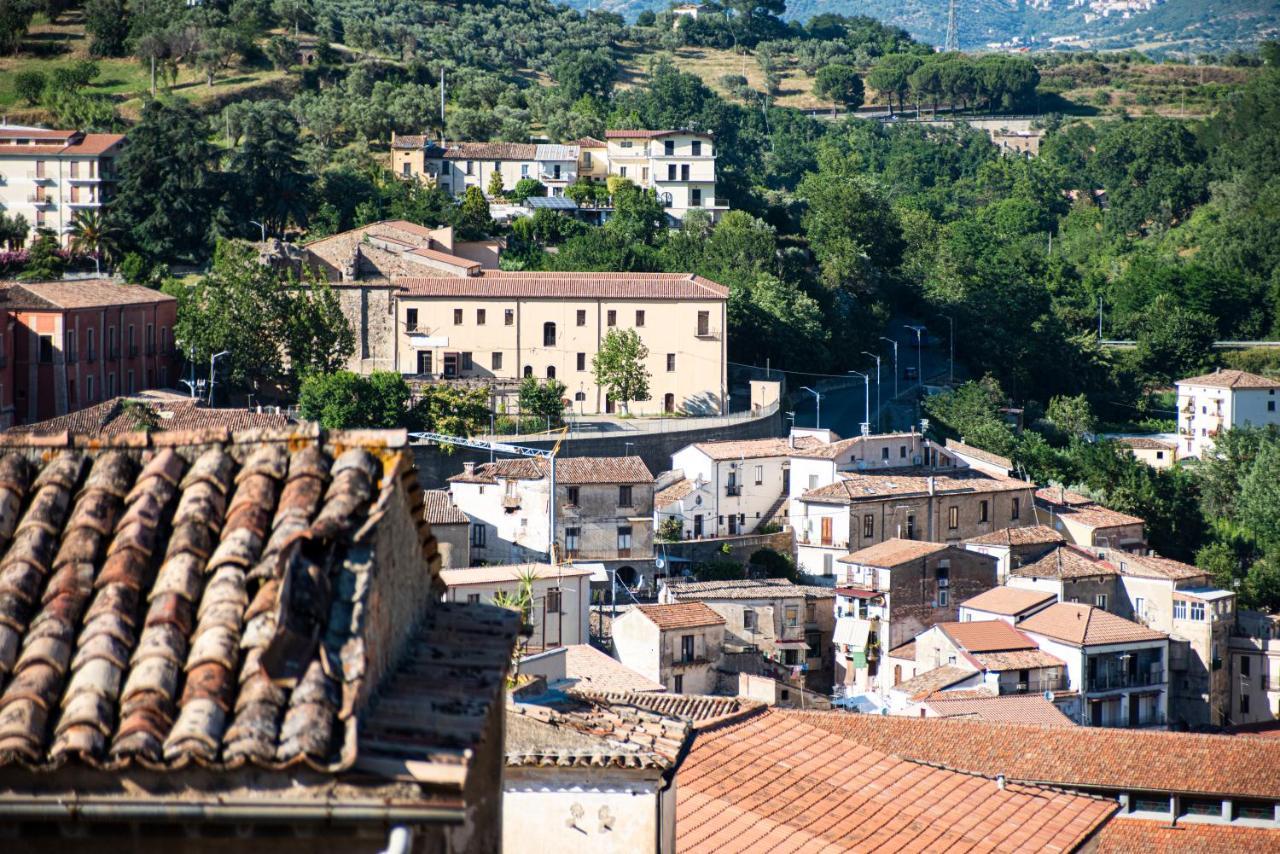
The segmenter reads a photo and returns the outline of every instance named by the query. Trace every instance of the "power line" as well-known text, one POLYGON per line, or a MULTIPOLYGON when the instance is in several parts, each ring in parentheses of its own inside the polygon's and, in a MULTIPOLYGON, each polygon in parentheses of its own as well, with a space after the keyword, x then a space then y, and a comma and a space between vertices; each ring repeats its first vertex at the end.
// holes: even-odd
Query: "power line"
POLYGON ((950 0, 948 11, 948 20, 944 48, 945 52, 955 52, 959 50, 958 41, 958 33, 956 17, 956 0, 950 0))

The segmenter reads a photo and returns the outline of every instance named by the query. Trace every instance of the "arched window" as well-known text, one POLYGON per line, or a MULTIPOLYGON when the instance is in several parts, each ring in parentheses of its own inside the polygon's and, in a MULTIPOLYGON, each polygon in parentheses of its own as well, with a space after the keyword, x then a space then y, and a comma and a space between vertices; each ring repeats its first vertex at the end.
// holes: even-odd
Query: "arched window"
POLYGON ((546 375, 548 379, 554 379, 556 376, 556 370, 554 366, 548 366, 547 368, 546 375))
POLYGON ((575 401, 582 402, 586 400, 586 396, 584 392, 580 391, 575 394, 575 401))
POLYGON ((531 365, 525 365, 523 369, 523 377, 533 377, 533 369, 531 365))
POLYGON ((544 325, 544 346, 553 348, 556 344, 556 324, 553 322, 546 322, 544 325))

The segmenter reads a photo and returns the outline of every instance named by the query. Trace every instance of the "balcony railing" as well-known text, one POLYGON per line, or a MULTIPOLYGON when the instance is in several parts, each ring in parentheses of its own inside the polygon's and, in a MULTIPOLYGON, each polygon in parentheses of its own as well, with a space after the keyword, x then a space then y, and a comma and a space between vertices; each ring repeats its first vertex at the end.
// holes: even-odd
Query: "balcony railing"
POLYGON ((1096 674, 1087 680, 1087 691, 1092 692, 1124 688, 1145 687, 1166 684, 1165 671, 1161 668, 1143 670, 1131 675, 1125 672, 1096 674))
POLYGON ((1066 677, 1046 677, 1016 683, 1014 693, 1025 694, 1042 694, 1047 691, 1054 691, 1065 690, 1067 686, 1066 677))
POLYGON ((713 340, 719 340, 720 336, 720 332, 718 328, 706 327, 704 328, 698 328, 695 333, 695 337, 702 339, 713 340))
POLYGON ((742 495, 742 486, 739 484, 728 484, 726 487, 726 495, 732 497, 742 495))

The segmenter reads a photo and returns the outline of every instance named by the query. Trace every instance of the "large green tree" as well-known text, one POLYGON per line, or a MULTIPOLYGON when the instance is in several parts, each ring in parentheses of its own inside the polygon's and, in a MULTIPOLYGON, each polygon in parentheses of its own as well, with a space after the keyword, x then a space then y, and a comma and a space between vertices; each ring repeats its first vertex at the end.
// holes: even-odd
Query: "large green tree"
MULTIPOLYGON (((237 179, 240 206, 247 218, 266 224, 268 232, 282 233, 289 224, 306 225, 312 179, 298 155, 299 126, 289 109, 280 101, 270 100, 248 104, 239 118, 240 141, 230 156, 227 169, 237 179)), ((257 231, 256 227, 246 222, 243 227, 257 231)))
POLYGON ((598 352, 593 358, 593 372, 596 383, 605 389, 608 395, 622 406, 624 412, 629 412, 629 406, 632 401, 648 400, 650 375, 645 364, 649 351, 634 329, 621 329, 613 328, 607 333, 598 352))

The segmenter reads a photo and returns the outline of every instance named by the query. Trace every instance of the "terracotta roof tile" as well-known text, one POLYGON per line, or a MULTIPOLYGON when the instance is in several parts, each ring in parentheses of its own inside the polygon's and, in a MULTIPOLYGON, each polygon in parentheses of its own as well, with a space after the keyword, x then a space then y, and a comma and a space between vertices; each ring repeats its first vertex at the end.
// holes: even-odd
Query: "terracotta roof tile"
POLYGON ((514 459, 498 460, 492 463, 483 463, 476 465, 471 471, 464 471, 447 479, 451 483, 496 484, 498 478, 536 480, 542 479, 545 475, 545 469, 537 459, 514 459))
POLYGON ((925 438, 920 434, 913 432, 876 434, 869 437, 856 436, 851 438, 838 440, 828 443, 824 443, 816 439, 802 446, 796 451, 792 453, 793 457, 816 459, 835 459, 847 451, 865 443, 869 439, 878 442, 896 439, 920 441, 925 438))
POLYGON ((937 717, 952 718, 968 718, 981 721, 1009 723, 1022 723, 1068 727, 1076 725, 1052 704, 1039 694, 1007 695, 984 698, 972 698, 950 699, 947 691, 927 700, 927 706, 937 717))
POLYGON ((1145 524, 1142 518, 1110 509, 1088 497, 1056 487, 1045 487, 1036 491, 1035 496, 1036 500, 1062 517, 1086 526, 1097 529, 1145 524))
POLYGON ((698 582, 670 582, 665 585, 665 591, 678 600, 700 601, 726 599, 809 598, 835 598, 835 588, 814 585, 800 585, 785 579, 738 579, 698 582))
POLYGON ((566 678, 575 681, 571 689, 576 692, 599 694, 650 692, 660 692, 665 690, 665 686, 648 678, 626 666, 616 659, 587 644, 576 644, 565 647, 566 678))
POLYGON ((1106 800, 1017 784, 1000 788, 994 780, 911 762, 812 725, 804 714, 773 710, 695 734, 691 751, 677 771, 677 847, 683 852, 872 851, 1075 850, 1117 807, 1106 800))
POLYGON ((1008 458, 984 450, 960 441, 948 439, 945 444, 945 448, 958 454, 971 457, 1006 470, 1012 470, 1014 466, 1013 462, 1008 458))
POLYGON ((1119 574, 1119 570, 1113 564, 1077 547, 1063 544, 1036 560, 1011 569, 1010 574, 1018 577, 1037 578, 1070 579, 1119 574))
POLYGON ((639 769, 652 768, 665 769, 675 764, 691 730, 689 722, 660 714, 632 704, 576 696, 568 699, 544 704, 524 702, 509 704, 505 746, 507 767, 609 767, 639 769))
POLYGON ((785 438, 772 438, 741 440, 727 440, 697 443, 693 446, 713 460, 757 459, 762 458, 791 456, 801 451, 814 449, 824 444, 820 439, 810 436, 797 436, 793 443, 785 438))
POLYGON ((709 607, 701 602, 684 602, 670 605, 638 605, 634 608, 641 613, 663 631, 684 628, 724 624, 726 620, 709 607))
POLYGON ((654 478, 652 474, 639 456, 625 456, 623 457, 572 457, 556 458, 556 480, 558 485, 619 484, 629 484, 652 483, 654 478))
POLYGON ((1253 827, 1204 822, 1182 821, 1177 826, 1170 826, 1166 821, 1117 817, 1108 822, 1099 833, 1097 851, 1101 854, 1240 854, 1244 852, 1280 851, 1280 829, 1273 827, 1253 827))
POLYGON ((1001 615, 1014 616, 1056 600, 1055 594, 1043 591, 1029 590, 1013 587, 996 587, 960 603, 960 607, 968 608, 1001 615))
POLYGON ((655 138, 674 134, 678 132, 673 130, 620 129, 612 129, 605 132, 606 139, 649 138, 655 138))
POLYGON ((872 749, 890 751, 904 758, 991 776, 1004 773, 1008 779, 1057 786, 1115 790, 1144 790, 1272 799, 1280 799, 1280 740, 1100 727, 1052 728, 1023 724, 876 716, 829 712, 792 712, 798 720, 834 732, 872 749))
POLYGON ((1065 666, 1065 662, 1051 654, 1038 649, 1018 650, 972 654, 974 659, 985 671, 1004 671, 1065 666))
POLYGON ((524 143, 477 142, 446 142, 443 151, 443 158, 454 160, 535 160, 536 145, 524 143))
POLYGON ((1119 444, 1133 449, 1148 450, 1176 450, 1176 445, 1174 442, 1145 436, 1130 436, 1126 437, 1120 437, 1115 440, 1119 444))
POLYGON ((901 693, 912 699, 922 699, 964 681, 981 676, 979 672, 950 665, 944 665, 919 674, 894 686, 891 690, 901 693))
POLYGON ((692 493, 697 487, 693 480, 681 479, 656 492, 654 498, 655 507, 664 508, 692 493))
POLYGON ((1005 621, 995 619, 961 622, 944 622, 935 624, 940 630, 962 649, 970 653, 989 652, 1001 652, 1014 650, 1035 648, 1035 643, 1005 621))
MULTIPOLYGON (((286 429, 290 420, 282 414, 261 413, 246 409, 209 409, 189 400, 154 400, 143 398, 132 398, 155 414, 156 424, 155 431, 185 431, 218 428, 230 430, 259 429, 286 429)), ((11 427, 5 432, 51 435, 67 432, 94 437, 115 437, 138 432, 139 426, 136 418, 123 406, 131 398, 117 397, 95 405, 43 421, 11 427)))
POLYGON ((643 300, 725 300, 729 294, 726 287, 696 275, 671 273, 519 272, 484 270, 478 274, 464 278, 448 277, 397 276, 392 279, 405 296, 490 298, 497 299, 528 298, 575 298, 643 300))
POLYGON ((1021 621, 1018 626, 1022 631, 1046 636, 1078 646, 1090 646, 1108 644, 1137 642, 1167 639, 1167 635, 1148 628, 1090 605, 1060 602, 1021 621))
POLYGON ((867 501, 882 501, 887 497, 899 497, 930 494, 931 489, 936 494, 977 494, 1029 490, 1034 487, 1031 483, 1013 478, 994 475, 974 469, 958 469, 944 473, 919 467, 895 470, 881 470, 873 473, 840 472, 837 482, 803 493, 802 500, 846 504, 867 501))
POLYGON ((1243 388, 1280 388, 1280 380, 1270 378, 1241 370, 1227 369, 1220 369, 1213 373, 1178 380, 1175 385, 1199 386, 1234 389, 1243 388))
POLYGON ((448 490, 424 490, 424 517, 430 525, 462 525, 469 524, 469 518, 454 505, 448 490))
POLYGON ((892 568, 950 548, 947 544, 893 538, 838 558, 839 563, 873 566, 881 568, 892 568))
POLYGON ((169 303, 176 302, 175 298, 154 289, 105 279, 89 280, 7 283, 0 283, 6 291, 6 298, 11 308, 20 309, 29 306, 38 310, 49 306, 66 309, 169 303))
POLYGON ((1160 578, 1181 581, 1208 576, 1208 572, 1195 566, 1153 554, 1143 555, 1128 553, 1113 553, 1112 557, 1122 576, 1160 578))
POLYGON ((575 687, 574 694, 582 694, 612 703, 634 705, 670 717, 690 722, 699 728, 733 717, 757 710, 763 706, 761 702, 742 697, 736 697, 650 692, 618 692, 598 694, 575 687))
POLYGON ((985 545, 1014 546, 1062 543, 1066 541, 1064 536, 1047 525, 1032 525, 1024 527, 1013 527, 1001 529, 990 533, 970 538, 964 542, 985 545))

